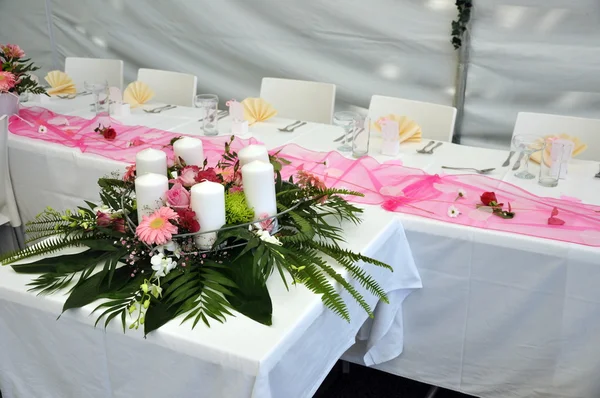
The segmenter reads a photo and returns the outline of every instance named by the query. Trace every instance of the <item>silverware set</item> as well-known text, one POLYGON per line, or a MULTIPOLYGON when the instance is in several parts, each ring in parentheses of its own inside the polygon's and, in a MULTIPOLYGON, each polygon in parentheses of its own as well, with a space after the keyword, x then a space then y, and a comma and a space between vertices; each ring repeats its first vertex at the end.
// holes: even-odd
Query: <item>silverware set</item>
POLYGON ((478 169, 474 168, 460 168, 456 167, 442 166, 443 169, 458 170, 462 170, 473 171, 479 174, 487 174, 495 170, 495 168, 478 169))
POLYGON ((163 106, 151 109, 143 109, 143 111, 147 113, 151 113, 155 114, 160 113, 167 110, 174 109, 178 106, 172 105, 166 105, 164 106, 163 106))
POLYGON ((58 95, 57 97, 61 99, 73 99, 77 97, 82 96, 90 95, 93 93, 89 91, 84 91, 82 92, 73 94, 63 95, 58 95))
POLYGON ((351 134, 352 136, 352 141, 362 132, 366 129, 363 128, 359 128, 351 130, 349 133, 346 133, 345 133, 339 137, 334 140, 333 142, 339 142, 345 139, 347 135, 347 134, 351 134))
MULTIPOLYGON (((229 115, 229 111, 227 110, 221 110, 217 111, 217 117, 216 115, 217 120, 220 120, 228 116, 229 115)), ((197 120, 200 122, 201 122, 205 119, 203 118, 197 120)))
POLYGON ((278 128, 279 131, 284 132, 293 132, 298 128, 303 126, 307 124, 307 122, 297 121, 295 122, 290 124, 282 128, 278 128))
POLYGON ((437 148, 443 145, 443 143, 442 142, 438 142, 436 145, 435 142, 436 141, 430 141, 426 146, 421 149, 417 150, 417 153, 424 154, 433 154, 433 151, 437 148), (435 144, 432 148, 431 146, 434 144, 435 144))

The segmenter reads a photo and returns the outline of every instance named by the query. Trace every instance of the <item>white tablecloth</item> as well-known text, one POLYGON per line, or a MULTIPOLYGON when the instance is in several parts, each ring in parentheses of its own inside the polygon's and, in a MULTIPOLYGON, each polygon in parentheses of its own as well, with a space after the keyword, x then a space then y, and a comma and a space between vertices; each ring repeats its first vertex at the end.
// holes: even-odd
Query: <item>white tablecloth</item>
MULTIPOLYGON (((507 398, 552 397, 587 398, 600 396, 600 384, 595 376, 600 366, 600 324, 597 287, 600 283, 600 249, 461 226, 397 213, 405 228, 416 263, 423 280, 424 288, 409 297, 404 305, 405 351, 401 356, 376 367, 395 374, 488 398, 507 398)), ((13 180, 24 217, 41 210, 46 202, 71 206, 79 202, 79 197, 95 198, 97 191, 90 177, 98 167, 95 161, 107 165, 97 176, 113 170, 117 164, 108 166, 106 159, 96 160, 88 155, 75 154, 80 169, 73 169, 54 152, 65 152, 49 144, 39 144, 11 136, 9 143, 13 180), (22 180, 31 173, 14 166, 25 166, 35 161, 41 176, 31 183, 22 180), (47 198, 31 197, 40 189, 47 194, 47 198)), ((600 179, 591 178, 597 171, 597 163, 572 161, 568 180, 561 180, 557 188, 543 188, 534 181, 517 180, 510 169, 500 167, 509 152, 463 146, 446 143, 432 155, 418 155, 415 149, 426 144, 426 140, 421 144, 403 144, 400 156, 406 166, 423 168, 431 173, 441 172, 441 165, 485 168, 496 167, 492 177, 509 181, 539 195, 557 197, 564 195, 576 197, 590 203, 599 203, 600 179)), ((331 141, 342 133, 334 126, 310 125, 291 134, 279 133, 268 126, 284 125, 286 121, 274 120, 255 127, 256 137, 272 147, 290 141, 315 150, 333 150, 338 145, 331 141)), ((371 364, 390 358, 365 358, 364 347, 357 345, 344 358, 371 364)), ((183 132, 199 132, 199 123, 191 121, 173 129, 183 132)), ((373 138, 370 154, 382 161, 390 158, 378 155, 380 142, 373 138)))
MULTIPOLYGON (((319 299, 303 287, 294 287, 288 293, 277 276, 268 280, 273 302, 273 327, 263 326, 243 316, 228 319, 225 325, 214 323, 210 329, 199 324, 193 331, 189 325, 172 322, 143 339, 141 333, 129 332, 124 336, 116 323, 106 330, 92 328, 96 317, 88 315, 94 305, 68 312, 56 321, 66 297, 59 294, 43 297, 28 293, 25 286, 32 276, 17 274, 7 267, 0 269, 0 388, 4 397, 36 396, 61 397, 130 397, 138 394, 153 397, 310 397, 342 354, 360 338, 369 346, 361 356, 376 363, 398 356, 402 350, 402 328, 402 302, 410 292, 422 286, 401 223, 377 207, 367 206, 361 226, 343 225, 348 246, 393 265, 394 274, 367 264, 367 269, 390 295, 390 305, 377 304, 374 297, 367 295, 369 304, 376 305, 376 319, 368 324, 360 308, 345 296, 353 321, 347 323, 323 307, 319 299)), ((19 205, 25 219, 29 219, 47 204, 59 209, 76 206, 84 199, 97 200, 96 179, 115 170, 123 170, 124 164, 56 145, 10 136, 10 159, 19 205)), ((176 118, 178 124, 193 131, 199 125, 195 109, 181 109, 188 114, 176 118)), ((285 125, 288 121, 274 120, 261 128, 283 141, 273 130, 273 125, 285 125)), ((160 119, 151 114, 154 123, 162 123, 160 119)), ((133 115, 137 122, 146 115, 133 115)), ((287 134, 292 139, 298 134, 287 134)))

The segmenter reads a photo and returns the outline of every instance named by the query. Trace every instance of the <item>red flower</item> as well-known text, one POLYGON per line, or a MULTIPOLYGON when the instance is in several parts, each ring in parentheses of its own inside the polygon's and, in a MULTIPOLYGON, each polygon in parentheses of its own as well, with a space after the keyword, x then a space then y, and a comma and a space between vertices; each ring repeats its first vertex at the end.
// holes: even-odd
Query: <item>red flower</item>
POLYGON ((106 213, 99 211, 97 211, 96 216, 96 220, 97 224, 99 227, 103 227, 105 228, 110 226, 112 221, 110 215, 106 213))
POLYGON ((178 224, 181 228, 188 230, 190 232, 199 232, 200 226, 196 218, 196 215, 194 211, 188 208, 183 209, 176 209, 177 214, 179 215, 179 219, 178 224))
POLYGON ((113 140, 116 138, 117 134, 115 129, 111 127, 109 127, 103 130, 102 134, 106 140, 113 140))
POLYGON ((136 166, 134 163, 126 168, 126 171, 123 177, 123 181, 128 182, 133 181, 135 180, 136 172, 136 166))
POLYGON ((196 176, 196 182, 201 182, 205 180, 213 182, 220 183, 222 182, 220 178, 216 173, 213 167, 203 170, 199 171, 197 175, 196 176))
POLYGON ((491 206, 493 207, 498 206, 502 207, 503 204, 499 204, 495 194, 494 192, 484 192, 481 196, 480 198, 482 203, 486 206, 491 206))

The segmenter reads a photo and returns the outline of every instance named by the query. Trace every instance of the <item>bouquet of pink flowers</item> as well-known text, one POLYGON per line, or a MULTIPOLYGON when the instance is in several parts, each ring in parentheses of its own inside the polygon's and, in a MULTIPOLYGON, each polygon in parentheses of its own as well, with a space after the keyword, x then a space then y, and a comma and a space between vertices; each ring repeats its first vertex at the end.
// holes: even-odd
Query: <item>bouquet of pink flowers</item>
POLYGON ((10 92, 19 95, 26 92, 30 92, 34 94, 45 94, 46 90, 41 86, 30 73, 39 69, 29 58, 25 58, 25 53, 18 45, 12 44, 0 45, 0 93, 6 93, 10 92))

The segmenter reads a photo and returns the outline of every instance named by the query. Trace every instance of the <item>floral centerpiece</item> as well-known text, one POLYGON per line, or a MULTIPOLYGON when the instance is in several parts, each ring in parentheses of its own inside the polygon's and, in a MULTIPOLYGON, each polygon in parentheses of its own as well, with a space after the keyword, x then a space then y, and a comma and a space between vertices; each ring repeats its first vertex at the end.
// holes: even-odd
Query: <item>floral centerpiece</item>
POLYGON ((343 235, 340 221, 360 222, 361 210, 345 200, 343 195, 361 195, 348 190, 329 188, 317 177, 301 169, 285 182, 279 173, 288 161, 275 155, 268 155, 267 162, 254 161, 243 165, 228 141, 220 162, 209 167, 206 160, 187 165, 183 158, 177 157, 174 165, 168 168, 168 186, 156 205, 141 205, 148 202, 142 182, 167 178, 157 174, 135 175, 150 165, 140 163, 128 167, 123 177, 113 176, 99 180, 101 204, 88 202, 74 211, 59 212, 49 208, 27 225, 28 243, 39 241, 30 247, 0 257, 1 264, 11 264, 15 272, 41 274, 30 283, 32 290, 47 294, 66 289, 69 293, 62 311, 80 307, 102 299, 96 309, 106 325, 115 318, 121 319, 123 329, 143 327, 145 335, 178 316, 194 325, 201 321, 210 327, 210 320, 222 322, 235 310, 263 324, 271 325, 272 307, 266 281, 275 272, 286 284, 301 284, 322 298, 324 305, 346 320, 351 316, 334 283, 340 284, 372 317, 372 310, 353 284, 342 276, 338 266, 371 294, 386 302, 386 294, 375 280, 357 263, 364 262, 391 269, 388 265, 342 247, 343 235), (270 169, 269 185, 273 191, 276 214, 257 214, 257 209, 269 201, 253 202, 257 191, 253 171, 261 168, 270 169), (82 248, 78 254, 61 255, 60 250, 73 246, 82 248), (215 229, 210 220, 218 217, 222 205, 223 225, 215 229), (223 192, 223 202, 208 206, 216 193, 223 192), (18 261, 40 255, 46 257, 26 264, 18 261))
POLYGON ((25 53, 18 45, 10 44, 0 45, 0 116, 6 114, 11 115, 18 112, 19 96, 24 93, 30 92, 34 94, 46 94, 45 88, 42 88, 30 73, 39 69, 31 60, 25 57, 25 53))

